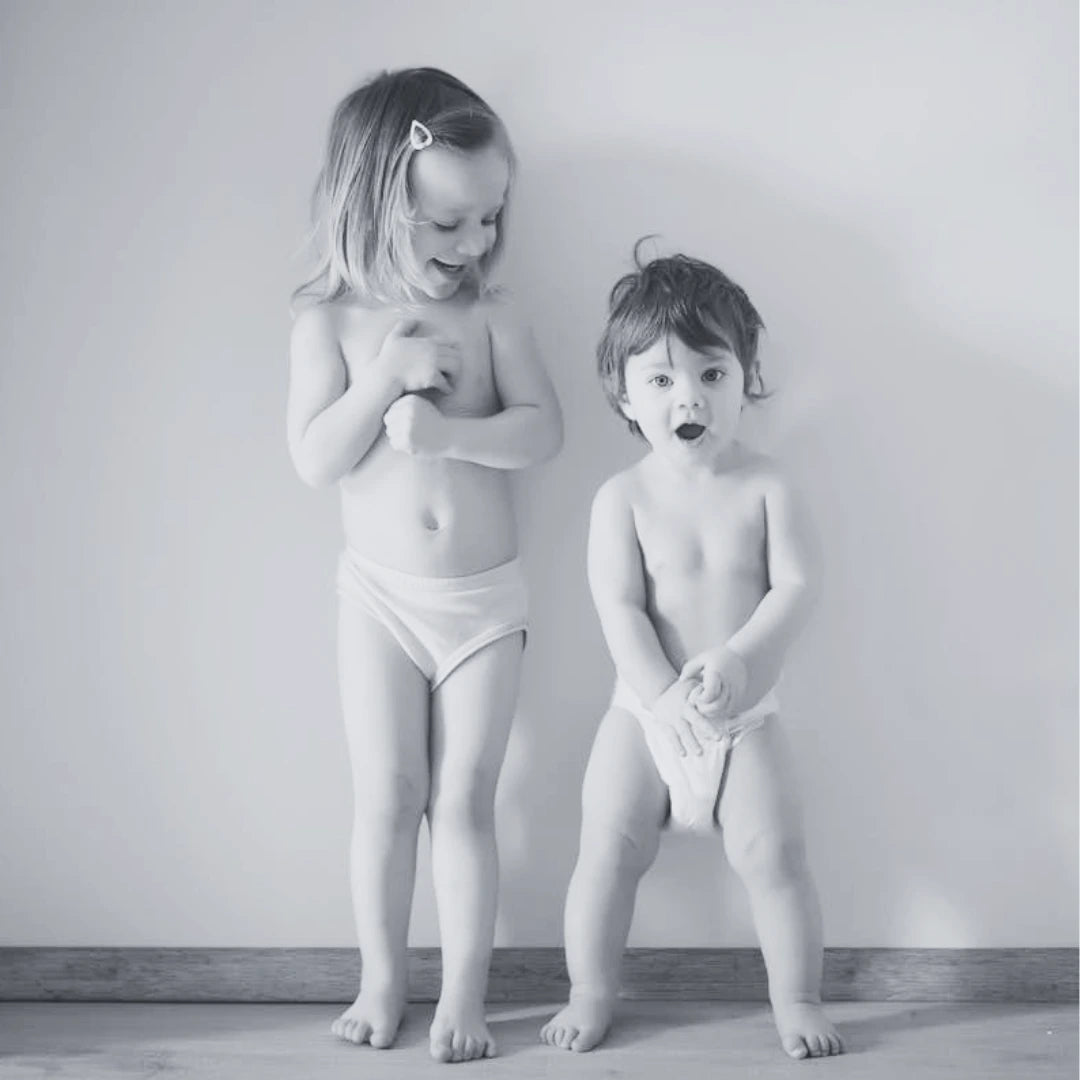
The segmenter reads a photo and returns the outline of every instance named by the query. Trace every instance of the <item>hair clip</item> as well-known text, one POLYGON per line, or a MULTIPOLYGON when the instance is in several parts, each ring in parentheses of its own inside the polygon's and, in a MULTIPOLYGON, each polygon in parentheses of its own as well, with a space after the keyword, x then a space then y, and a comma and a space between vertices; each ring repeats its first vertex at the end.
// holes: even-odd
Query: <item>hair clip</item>
POLYGON ((414 118, 411 122, 409 137, 411 145, 414 150, 421 150, 431 145, 433 141, 433 137, 430 131, 424 124, 414 118))

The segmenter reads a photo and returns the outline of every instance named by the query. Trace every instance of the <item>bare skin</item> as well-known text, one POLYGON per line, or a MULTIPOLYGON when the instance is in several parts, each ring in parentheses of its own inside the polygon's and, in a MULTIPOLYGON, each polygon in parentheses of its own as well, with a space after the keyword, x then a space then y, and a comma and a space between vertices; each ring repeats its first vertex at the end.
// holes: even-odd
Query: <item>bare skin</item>
MULTIPOLYGON (((652 450, 640 463, 604 484, 594 502, 589 544, 589 583, 617 672, 662 725, 676 753, 698 755, 712 721, 738 715, 761 699, 777 680, 785 652, 803 624, 813 597, 817 563, 812 531, 795 494, 773 463, 736 442, 744 380, 737 359, 727 351, 701 355, 670 338, 627 361, 625 411, 640 427, 652 450)), ((583 786, 580 855, 569 887, 565 916, 566 957, 572 985, 569 1003, 540 1032, 550 1045, 583 1053, 600 1044, 612 1022, 638 883, 655 858, 671 804, 636 717, 612 706, 598 728, 583 786)), ((774 1017, 783 1050, 795 1059, 840 1053, 842 1042, 820 1008, 821 918, 806 860, 794 774, 778 720, 771 715, 732 749, 716 821, 727 857, 747 888, 768 974, 774 1017)))
MULTIPOLYGON (((421 577, 456 578, 500 566, 514 558, 518 544, 507 472, 547 460, 562 444, 559 407, 532 338, 505 299, 477 293, 470 275, 495 241, 494 219, 505 195, 508 173, 505 159, 492 147, 465 155, 432 148, 416 156, 414 254, 422 270, 426 300, 406 307, 378 307, 350 298, 304 310, 294 325, 288 414, 289 446, 299 475, 313 485, 338 484, 347 546, 378 565, 421 577)), ((358 998, 330 1027, 339 1038, 381 1049, 392 1046, 403 1014, 407 981, 406 951, 419 823, 426 815, 431 835, 432 866, 443 948, 443 986, 430 1035, 432 1057, 441 1062, 459 1062, 495 1054, 483 1007, 493 935, 497 886, 493 800, 516 700, 522 648, 521 632, 499 639, 473 654, 434 688, 383 625, 343 597, 339 622, 339 677, 355 791, 350 884, 363 974, 358 998)))

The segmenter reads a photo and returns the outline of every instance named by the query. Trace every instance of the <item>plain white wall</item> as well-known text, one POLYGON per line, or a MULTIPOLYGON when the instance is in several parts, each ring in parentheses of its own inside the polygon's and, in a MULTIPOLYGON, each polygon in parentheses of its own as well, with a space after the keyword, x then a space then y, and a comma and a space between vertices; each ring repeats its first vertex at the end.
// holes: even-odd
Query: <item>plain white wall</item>
MULTIPOLYGON (((603 2, 411 4, 360 2, 198 4, 5 0, 0 6, 0 608, 0 942, 17 945, 346 945, 354 942, 345 868, 351 798, 335 685, 333 573, 340 535, 335 493, 305 489, 290 471, 283 428, 290 290, 302 276, 307 203, 332 105, 377 68, 436 63, 466 79, 504 115, 522 167, 504 276, 529 306, 566 414, 567 444, 559 460, 522 478, 519 488, 534 612, 521 704, 498 799, 503 872, 498 944, 556 945, 576 844, 580 779, 612 674, 587 594, 583 562, 588 504, 599 482, 641 452, 603 402, 592 368, 607 295, 639 235, 714 261, 746 286, 768 323, 763 369, 778 395, 751 420, 749 438, 787 461, 814 503, 828 558, 827 597, 785 676, 785 719, 803 766, 806 815, 830 945, 935 946, 1075 945, 1077 940, 1077 14, 1071 2, 603 2)), ((631 941, 639 945, 753 944, 745 898, 712 844, 671 838, 643 887, 631 941)), ((411 940, 438 941, 424 841, 411 940)))

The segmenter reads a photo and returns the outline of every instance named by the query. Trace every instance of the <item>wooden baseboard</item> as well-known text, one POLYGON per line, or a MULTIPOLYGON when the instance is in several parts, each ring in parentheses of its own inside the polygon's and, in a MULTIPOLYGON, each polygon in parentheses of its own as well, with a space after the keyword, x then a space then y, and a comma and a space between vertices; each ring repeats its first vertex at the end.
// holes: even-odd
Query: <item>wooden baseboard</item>
MULTIPOLYGON (((0 1001, 253 1002, 348 1002, 356 992, 360 964, 356 950, 336 948, 68 948, 0 947, 0 1001)), ((1078 950, 1070 948, 955 949, 830 948, 825 951, 823 995, 826 1000, 1072 1003, 1078 1000, 1078 950)), ((679 1000, 766 1000, 765 970, 758 949, 657 949, 628 949, 624 965, 624 997, 679 1000)), ((495 1003, 558 1002, 569 987, 561 948, 501 948, 493 955, 488 1000, 495 1003)), ((440 975, 439 951, 431 947, 409 950, 409 998, 427 1003, 437 998, 440 975)))

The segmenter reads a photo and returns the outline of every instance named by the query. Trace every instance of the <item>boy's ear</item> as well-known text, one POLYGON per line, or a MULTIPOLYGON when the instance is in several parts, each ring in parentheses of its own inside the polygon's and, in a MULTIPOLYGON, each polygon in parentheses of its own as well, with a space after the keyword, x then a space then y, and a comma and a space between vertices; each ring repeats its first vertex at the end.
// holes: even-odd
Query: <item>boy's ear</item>
POLYGON ((618 401, 618 405, 620 410, 626 419, 636 422, 636 416, 634 415, 634 411, 625 396, 621 396, 618 401))

